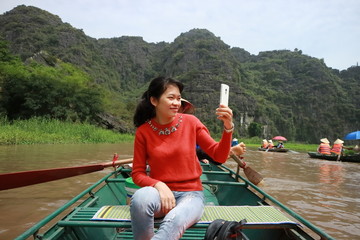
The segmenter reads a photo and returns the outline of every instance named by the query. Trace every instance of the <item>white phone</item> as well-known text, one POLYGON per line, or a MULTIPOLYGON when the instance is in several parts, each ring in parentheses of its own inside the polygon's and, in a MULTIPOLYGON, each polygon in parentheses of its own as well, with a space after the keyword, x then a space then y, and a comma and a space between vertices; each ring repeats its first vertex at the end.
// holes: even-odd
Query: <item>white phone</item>
POLYGON ((229 98, 229 86, 225 84, 221 84, 220 95, 220 104, 222 104, 228 106, 229 98))

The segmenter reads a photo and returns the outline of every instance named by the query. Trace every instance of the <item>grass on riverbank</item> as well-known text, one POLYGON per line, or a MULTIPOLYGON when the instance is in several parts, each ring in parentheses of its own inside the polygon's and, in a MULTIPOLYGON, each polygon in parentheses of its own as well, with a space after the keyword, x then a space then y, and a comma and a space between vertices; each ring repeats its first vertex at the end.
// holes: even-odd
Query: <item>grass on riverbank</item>
POLYGON ((133 135, 116 133, 110 130, 106 130, 86 123, 77 123, 65 122, 53 119, 39 118, 34 118, 27 120, 16 120, 10 123, 7 119, 3 118, 0 121, 0 145, 27 144, 47 144, 92 143, 110 143, 129 142, 133 141, 134 137, 133 135))
MULTIPOLYGON (((65 122, 53 119, 39 118, 34 118, 27 120, 17 120, 10 123, 6 118, 0 118, 0 145, 31 144, 58 144, 81 143, 108 143, 131 142, 134 140, 134 136, 130 134, 124 134, 116 133, 110 130, 106 130, 86 123, 79 123, 65 122)), ((314 144, 306 144, 289 142, 285 142, 285 147, 294 151, 304 152, 311 151, 316 151, 318 145, 314 144)), ((243 139, 238 140, 245 142, 248 147, 260 147, 262 139, 254 136, 253 138, 243 139)))

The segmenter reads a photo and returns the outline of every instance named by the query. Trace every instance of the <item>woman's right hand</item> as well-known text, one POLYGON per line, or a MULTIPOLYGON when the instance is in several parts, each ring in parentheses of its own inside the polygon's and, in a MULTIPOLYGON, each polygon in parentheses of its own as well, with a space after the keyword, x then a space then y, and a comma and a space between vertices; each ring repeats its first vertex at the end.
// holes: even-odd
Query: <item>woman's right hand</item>
POLYGON ((233 113, 231 109, 227 106, 225 105, 220 105, 216 110, 216 112, 217 118, 223 121, 225 129, 231 129, 234 127, 233 122, 233 113))
POLYGON ((166 184, 160 181, 159 182, 154 185, 154 186, 158 191, 160 195, 161 207, 162 212, 165 214, 166 214, 176 206, 176 201, 174 196, 172 192, 166 184))

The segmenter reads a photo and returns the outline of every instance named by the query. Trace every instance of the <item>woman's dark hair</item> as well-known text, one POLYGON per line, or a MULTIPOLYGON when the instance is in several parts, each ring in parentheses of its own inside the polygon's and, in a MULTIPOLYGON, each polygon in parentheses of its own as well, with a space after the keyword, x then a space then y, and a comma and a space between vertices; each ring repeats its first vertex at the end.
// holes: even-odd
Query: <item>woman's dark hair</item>
POLYGON ((138 127, 155 116, 155 107, 151 104, 150 97, 155 97, 153 98, 159 99, 161 96, 166 90, 169 85, 176 85, 179 89, 180 93, 182 92, 184 87, 182 83, 176 80, 171 78, 161 77, 157 77, 151 81, 147 91, 144 92, 140 101, 136 108, 133 120, 135 127, 138 127))

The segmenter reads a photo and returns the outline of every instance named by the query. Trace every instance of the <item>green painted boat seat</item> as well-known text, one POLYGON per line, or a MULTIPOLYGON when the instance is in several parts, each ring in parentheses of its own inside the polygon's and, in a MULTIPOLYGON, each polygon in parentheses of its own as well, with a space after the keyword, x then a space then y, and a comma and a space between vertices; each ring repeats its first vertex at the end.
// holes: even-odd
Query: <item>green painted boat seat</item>
MULTIPOLYGON (((243 219, 248 220, 243 229, 260 228, 292 228, 296 227, 297 223, 291 220, 281 212, 274 207, 270 206, 205 206, 204 213, 199 222, 192 227, 197 228, 207 228, 208 224, 217 219, 222 219, 232 221, 239 221, 243 219)), ((116 205, 112 206, 104 206, 100 208, 82 207, 77 208, 63 220, 58 223, 59 226, 77 226, 100 227, 120 227, 125 228, 131 226, 130 221, 130 213, 128 205, 116 205)), ((159 220, 155 223, 158 224, 159 220)))

